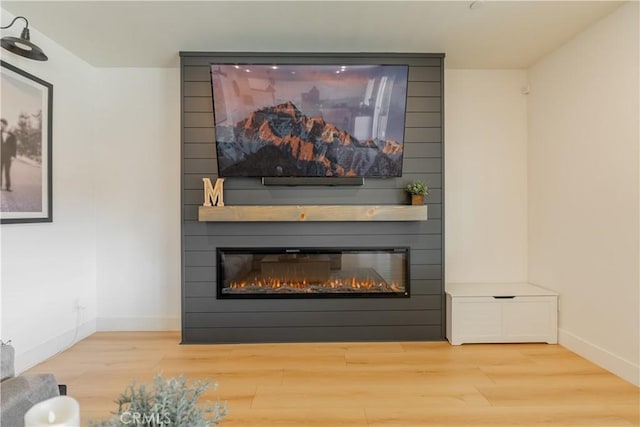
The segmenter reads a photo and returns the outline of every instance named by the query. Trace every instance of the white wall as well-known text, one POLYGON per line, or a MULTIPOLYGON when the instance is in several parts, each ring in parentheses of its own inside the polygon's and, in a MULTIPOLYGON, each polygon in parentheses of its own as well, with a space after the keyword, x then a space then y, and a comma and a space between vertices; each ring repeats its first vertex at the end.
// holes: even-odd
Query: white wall
POLYGON ((529 74, 531 93, 529 97, 529 277, 532 282, 560 292, 560 343, 640 386, 640 366, 639 193, 639 84, 638 2, 630 2, 588 29, 531 68, 529 74))
POLYGON ((445 74, 445 249, 446 282, 524 282, 527 277, 527 248, 526 119, 526 96, 521 92, 526 85, 526 72, 522 70, 464 70, 446 69, 445 74))
MULTIPOLYGON (((94 189, 95 183, 94 134, 92 125, 94 117, 92 104, 95 69, 31 28, 31 40, 43 48, 50 58, 48 62, 38 62, 26 59, 2 50, 3 60, 53 84, 53 222, 34 224, 3 224, 0 228, 1 250, 1 320, 0 333, 2 340, 12 340, 16 350, 16 368, 19 372, 43 360, 95 331, 96 305, 95 204, 94 189), (74 309, 76 299, 87 308, 79 312, 74 309)), ((3 21, 11 16, 3 10, 3 21)))
POLYGON ((180 328, 180 103, 180 77, 178 69, 99 69, 97 81, 100 87, 100 103, 96 107, 98 120, 96 146, 97 212, 98 330, 163 330, 180 328))
POLYGON ((95 69, 31 28, 32 39, 44 49, 51 60, 43 63, 23 59, 2 50, 2 59, 54 84, 53 181, 53 224, 8 224, 1 227, 1 340, 12 340, 16 348, 16 367, 19 372, 42 361, 97 330, 157 330, 180 329, 180 129, 179 69, 95 69), (79 313, 73 309, 76 300, 87 307, 79 313))

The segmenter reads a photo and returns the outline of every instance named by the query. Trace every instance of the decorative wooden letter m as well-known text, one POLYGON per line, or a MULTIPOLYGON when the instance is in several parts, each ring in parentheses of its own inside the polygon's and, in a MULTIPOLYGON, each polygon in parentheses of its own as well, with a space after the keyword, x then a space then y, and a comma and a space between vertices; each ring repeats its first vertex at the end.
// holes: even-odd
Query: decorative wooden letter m
POLYGON ((215 186, 213 186, 211 180, 208 178, 202 178, 204 185, 204 199, 203 206, 224 206, 223 195, 223 186, 224 178, 218 178, 216 181, 215 186))

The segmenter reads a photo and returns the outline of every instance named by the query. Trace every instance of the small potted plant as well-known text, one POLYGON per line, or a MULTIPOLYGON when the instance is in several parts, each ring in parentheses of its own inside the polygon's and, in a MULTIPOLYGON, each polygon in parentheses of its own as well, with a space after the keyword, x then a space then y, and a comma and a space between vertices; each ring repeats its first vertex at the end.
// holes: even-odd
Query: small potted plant
POLYGON ((410 183, 406 186, 406 190, 411 196, 411 205, 423 205, 425 196, 428 194, 428 187, 423 181, 417 180, 410 183))

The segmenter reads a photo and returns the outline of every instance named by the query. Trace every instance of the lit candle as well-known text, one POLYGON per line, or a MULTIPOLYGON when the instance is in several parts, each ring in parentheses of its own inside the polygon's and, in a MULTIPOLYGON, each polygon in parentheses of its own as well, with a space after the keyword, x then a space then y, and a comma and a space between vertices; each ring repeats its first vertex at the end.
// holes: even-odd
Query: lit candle
POLYGON ((38 403, 28 410, 24 417, 25 427, 80 427, 79 404, 74 398, 67 396, 58 396, 38 403))

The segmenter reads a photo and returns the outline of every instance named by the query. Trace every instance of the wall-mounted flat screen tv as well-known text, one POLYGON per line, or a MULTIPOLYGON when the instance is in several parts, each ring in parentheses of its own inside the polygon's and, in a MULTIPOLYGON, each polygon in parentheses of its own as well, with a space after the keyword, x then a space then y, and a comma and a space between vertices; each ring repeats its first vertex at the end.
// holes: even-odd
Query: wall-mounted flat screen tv
POLYGON ((402 173, 408 65, 276 65, 254 64, 211 64, 211 72, 218 171, 220 177, 400 177, 402 173))

